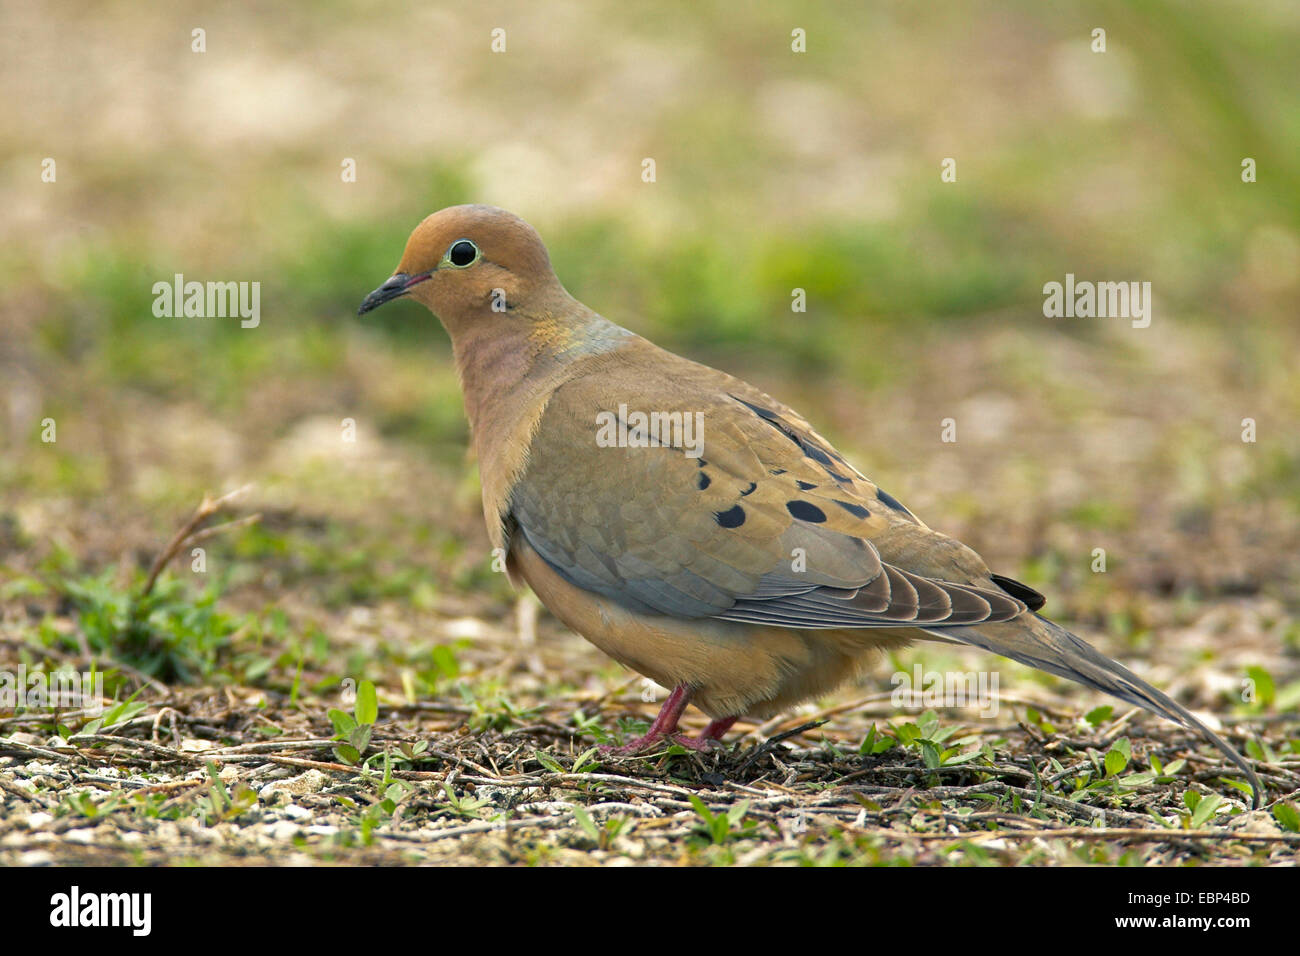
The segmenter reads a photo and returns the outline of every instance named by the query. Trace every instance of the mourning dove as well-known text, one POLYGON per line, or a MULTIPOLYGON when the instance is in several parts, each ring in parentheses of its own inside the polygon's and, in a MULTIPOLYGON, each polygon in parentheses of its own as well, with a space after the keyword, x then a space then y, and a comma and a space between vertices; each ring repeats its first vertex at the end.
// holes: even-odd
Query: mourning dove
POLYGON ((640 750, 666 737, 696 748, 716 742, 740 715, 767 716, 835 688, 869 664, 874 653, 928 639, 973 645, 1110 694, 1199 732, 1245 773, 1259 800, 1260 782, 1244 759, 1179 704, 1068 631, 1036 614, 1046 599, 1032 588, 991 572, 976 552, 931 528, 852 466, 795 411, 738 378, 670 353, 597 314, 569 295, 553 272, 546 248, 534 229, 508 211, 468 204, 437 211, 414 229, 395 273, 363 300, 359 315, 401 296, 420 301, 440 319, 450 336, 480 470, 487 532, 513 583, 526 582, 553 615, 616 660, 673 691, 646 735, 624 749, 640 750), (690 702, 713 719, 699 739, 675 736, 679 716, 690 702))

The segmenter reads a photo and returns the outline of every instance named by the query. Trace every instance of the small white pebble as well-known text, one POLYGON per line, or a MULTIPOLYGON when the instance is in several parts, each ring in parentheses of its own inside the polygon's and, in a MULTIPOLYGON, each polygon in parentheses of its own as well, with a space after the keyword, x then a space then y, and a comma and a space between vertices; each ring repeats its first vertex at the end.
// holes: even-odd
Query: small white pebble
POLYGON ((299 825, 291 821, 283 820, 270 824, 266 825, 267 830, 267 834, 272 840, 279 841, 288 841, 293 839, 300 831, 299 825))

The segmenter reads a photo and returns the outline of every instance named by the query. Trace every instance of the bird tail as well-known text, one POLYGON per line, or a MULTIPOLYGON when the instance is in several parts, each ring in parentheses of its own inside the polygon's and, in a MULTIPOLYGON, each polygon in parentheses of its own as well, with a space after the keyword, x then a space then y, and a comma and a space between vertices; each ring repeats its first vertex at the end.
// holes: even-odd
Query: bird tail
POLYGON ((1263 789, 1255 772, 1241 755, 1178 703, 1064 628, 1031 612, 1006 622, 981 625, 925 629, 934 637, 966 643, 1099 690, 1198 732, 1245 774, 1253 790, 1253 806, 1258 809, 1263 789))

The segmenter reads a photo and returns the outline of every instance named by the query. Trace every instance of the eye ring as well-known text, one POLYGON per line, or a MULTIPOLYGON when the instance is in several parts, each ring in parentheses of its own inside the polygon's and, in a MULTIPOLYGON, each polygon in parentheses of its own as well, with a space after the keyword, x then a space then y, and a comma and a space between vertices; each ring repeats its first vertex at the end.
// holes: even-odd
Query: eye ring
POLYGON ((479 249, 471 240, 462 238, 457 240, 449 247, 445 256, 445 261, 457 268, 464 268, 470 266, 480 258, 481 254, 479 249))

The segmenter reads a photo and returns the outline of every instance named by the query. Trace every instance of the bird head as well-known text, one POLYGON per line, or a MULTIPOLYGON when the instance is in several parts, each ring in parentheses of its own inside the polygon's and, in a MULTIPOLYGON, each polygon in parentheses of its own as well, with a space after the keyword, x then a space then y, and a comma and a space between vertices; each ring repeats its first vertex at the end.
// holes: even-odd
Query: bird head
POLYGON ((440 319, 454 337, 459 329, 492 317, 506 316, 563 290, 553 272, 545 246, 536 231, 523 220, 502 209, 483 205, 464 205, 445 208, 427 217, 412 233, 394 274, 364 299, 357 312, 363 315, 394 299, 407 296, 424 304, 440 319))

